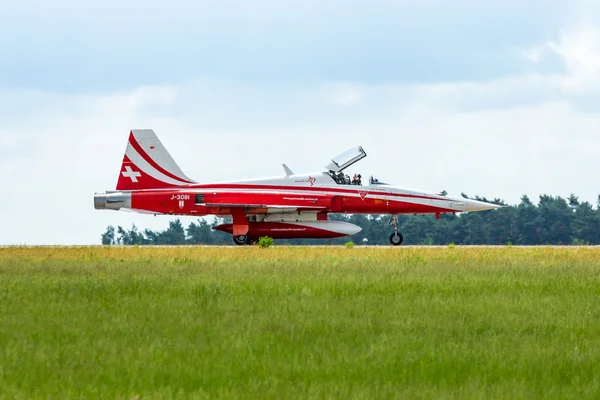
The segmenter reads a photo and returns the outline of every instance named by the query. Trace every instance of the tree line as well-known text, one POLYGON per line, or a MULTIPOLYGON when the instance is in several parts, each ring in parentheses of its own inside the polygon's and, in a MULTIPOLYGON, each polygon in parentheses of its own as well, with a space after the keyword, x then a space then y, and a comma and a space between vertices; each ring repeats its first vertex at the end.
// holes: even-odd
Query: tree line
MULTIPOLYGON (((524 194, 517 205, 509 205, 499 199, 489 200, 483 197, 476 196, 472 199, 484 201, 505 206, 499 209, 479 212, 441 215, 439 220, 433 215, 398 215, 399 230, 404 236, 404 244, 443 245, 453 243, 459 245, 503 245, 507 244, 522 245, 600 245, 600 195, 595 206, 586 201, 581 202, 575 194, 566 199, 559 196, 541 195, 537 204, 524 194)), ((201 219, 192 222, 185 228, 180 219, 170 220, 168 228, 162 231, 140 230, 134 225, 128 229, 121 227, 108 226, 100 238, 103 245, 187 245, 208 244, 217 245, 233 243, 230 235, 223 232, 211 230, 214 225, 231 222, 231 220, 215 218, 211 222, 201 219)), ((331 214, 330 219, 352 223, 362 227, 362 231, 350 237, 331 239, 305 239, 277 240, 275 244, 332 244, 342 244, 353 240, 356 244, 387 245, 393 229, 389 224, 389 215, 351 215, 331 214)), ((463 197, 471 198, 463 193, 463 197)))

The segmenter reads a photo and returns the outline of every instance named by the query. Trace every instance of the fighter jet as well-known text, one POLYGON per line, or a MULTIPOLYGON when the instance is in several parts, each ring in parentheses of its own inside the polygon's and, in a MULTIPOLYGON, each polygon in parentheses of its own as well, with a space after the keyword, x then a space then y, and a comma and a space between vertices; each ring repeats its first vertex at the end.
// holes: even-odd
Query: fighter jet
POLYGON ((354 235, 362 230, 359 226, 345 222, 329 220, 329 214, 389 214, 392 230, 389 239, 392 245, 401 245, 404 237, 398 230, 398 214, 434 214, 438 219, 441 214, 471 212, 495 209, 501 206, 485 202, 406 189, 391 185, 371 176, 364 183, 359 173, 350 178, 344 171, 368 155, 360 145, 349 149, 330 160, 320 172, 296 174, 284 164, 282 176, 228 182, 198 183, 183 173, 152 129, 135 129, 130 132, 115 190, 94 194, 94 209, 115 210, 126 210, 157 215, 217 216, 221 218, 231 218, 232 223, 219 225, 212 228, 232 234, 234 243, 238 245, 254 244, 260 237, 268 236, 274 239, 305 238, 333 238, 354 235))

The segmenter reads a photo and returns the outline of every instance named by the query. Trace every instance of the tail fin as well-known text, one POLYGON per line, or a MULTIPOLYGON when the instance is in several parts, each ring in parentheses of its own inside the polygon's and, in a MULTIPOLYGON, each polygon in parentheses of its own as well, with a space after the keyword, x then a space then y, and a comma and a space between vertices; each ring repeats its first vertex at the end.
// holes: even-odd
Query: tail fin
POLYGON ((155 189, 181 186, 196 183, 185 175, 162 144, 153 130, 149 129, 131 130, 129 137, 116 188, 118 190, 155 189))

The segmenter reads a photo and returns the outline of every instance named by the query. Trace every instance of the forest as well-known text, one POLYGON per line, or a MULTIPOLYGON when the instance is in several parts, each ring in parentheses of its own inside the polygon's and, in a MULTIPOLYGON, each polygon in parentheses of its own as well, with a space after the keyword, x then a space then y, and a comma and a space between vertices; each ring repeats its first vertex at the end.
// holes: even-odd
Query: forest
MULTIPOLYGON (((432 215, 398 215, 399 230, 404 236, 404 244, 413 245, 446 245, 452 243, 458 245, 600 245, 600 195, 596 205, 580 200, 573 193, 568 199, 559 196, 541 195, 536 204, 526 195, 522 196, 518 205, 509 205, 499 199, 490 200, 476 195, 473 199, 504 205, 500 209, 479 212, 441 215, 439 219, 432 215)), ((205 219, 197 219, 185 227, 180 219, 170 220, 168 228, 162 231, 141 230, 133 224, 130 228, 108 226, 101 236, 101 244, 106 245, 192 245, 204 244, 219 245, 233 243, 231 236, 225 233, 212 230, 212 226, 231 221, 214 217, 210 222, 205 219)), ((389 237, 393 230, 389 223, 389 215, 352 215, 330 214, 329 219, 349 222, 362 227, 362 231, 350 237, 331 239, 309 239, 277 240, 274 244, 315 245, 340 245, 351 241, 356 244, 381 245, 389 245, 389 237)), ((462 197, 471 198, 463 192, 462 197)))

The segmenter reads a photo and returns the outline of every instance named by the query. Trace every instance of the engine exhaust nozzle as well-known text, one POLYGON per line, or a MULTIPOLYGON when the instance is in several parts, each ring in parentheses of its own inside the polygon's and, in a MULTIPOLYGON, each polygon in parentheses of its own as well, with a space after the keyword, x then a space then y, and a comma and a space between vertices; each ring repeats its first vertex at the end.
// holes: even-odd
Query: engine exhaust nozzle
POLYGON ((94 196, 94 208, 98 210, 103 209, 118 210, 122 208, 131 208, 131 193, 113 192, 115 193, 96 193, 94 196))

